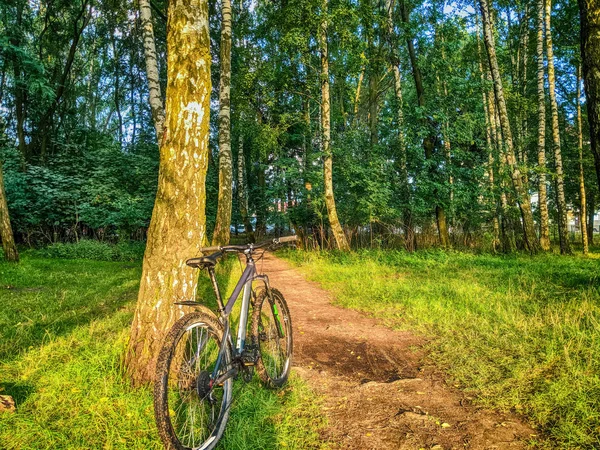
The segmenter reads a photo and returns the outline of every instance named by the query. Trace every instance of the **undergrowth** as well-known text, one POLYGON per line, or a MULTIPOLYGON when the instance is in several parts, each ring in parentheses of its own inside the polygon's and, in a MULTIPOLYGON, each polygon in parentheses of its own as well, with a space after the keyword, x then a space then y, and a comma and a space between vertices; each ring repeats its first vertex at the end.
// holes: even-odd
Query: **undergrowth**
POLYGON ((291 252, 286 255, 310 277, 332 292, 340 305, 369 313, 391 327, 417 331, 429 338, 429 354, 433 362, 447 373, 452 382, 477 395, 479 404, 524 415, 558 448, 587 448, 600 446, 600 284, 600 260, 596 254, 586 258, 551 255, 527 256, 499 256, 437 251, 408 253, 393 251, 362 251, 355 253, 311 253, 291 252))

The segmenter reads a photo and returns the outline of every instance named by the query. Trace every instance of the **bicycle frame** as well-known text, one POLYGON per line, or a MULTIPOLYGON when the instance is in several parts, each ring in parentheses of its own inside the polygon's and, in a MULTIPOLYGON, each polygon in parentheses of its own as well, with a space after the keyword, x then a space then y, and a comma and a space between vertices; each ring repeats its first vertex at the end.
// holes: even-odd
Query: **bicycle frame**
POLYGON ((268 292, 270 291, 268 276, 263 274, 259 275, 256 270, 256 265, 250 254, 246 254, 246 267, 243 272, 226 304, 224 304, 221 295, 216 279, 214 266, 208 269, 209 275, 216 295, 219 308, 220 318, 223 324, 224 330, 223 337, 219 353, 212 376, 213 384, 220 384, 230 377, 234 377, 239 372, 238 365, 234 364, 224 373, 218 377, 217 376, 221 366, 227 346, 231 349, 232 356, 234 361, 242 355, 245 347, 247 332, 248 316, 252 291, 252 285, 253 281, 258 280, 263 281, 268 292), (233 344, 229 317, 242 289, 243 289, 242 301, 239 319, 238 333, 235 348, 233 344))

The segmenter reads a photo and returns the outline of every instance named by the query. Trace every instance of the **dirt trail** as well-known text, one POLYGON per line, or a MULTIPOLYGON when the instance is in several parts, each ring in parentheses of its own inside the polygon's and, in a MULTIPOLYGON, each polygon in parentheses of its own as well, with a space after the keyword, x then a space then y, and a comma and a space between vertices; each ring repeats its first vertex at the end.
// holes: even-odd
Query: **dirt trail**
POLYGON ((423 352, 420 348, 424 341, 408 332, 394 331, 380 325, 373 319, 354 311, 332 305, 330 295, 316 284, 308 281, 286 262, 266 253, 263 269, 269 276, 272 284, 283 293, 290 307, 294 329, 294 368, 318 393, 325 394, 324 411, 328 418, 329 425, 324 438, 339 448, 348 449, 392 449, 396 450, 437 449, 519 449, 528 447, 524 442, 536 433, 516 417, 484 410, 471 405, 463 393, 449 386, 430 368, 422 366, 423 352))

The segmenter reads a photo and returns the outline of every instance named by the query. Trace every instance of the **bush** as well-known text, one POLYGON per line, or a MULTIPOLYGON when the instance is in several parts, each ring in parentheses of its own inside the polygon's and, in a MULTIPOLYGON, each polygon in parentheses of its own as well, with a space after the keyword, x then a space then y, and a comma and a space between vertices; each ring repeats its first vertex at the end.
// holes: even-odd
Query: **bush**
POLYGON ((49 258, 76 259, 84 259, 100 261, 137 261, 143 258, 145 247, 145 242, 127 242, 116 244, 111 244, 94 240, 82 240, 76 243, 57 243, 36 251, 34 253, 39 256, 49 258))

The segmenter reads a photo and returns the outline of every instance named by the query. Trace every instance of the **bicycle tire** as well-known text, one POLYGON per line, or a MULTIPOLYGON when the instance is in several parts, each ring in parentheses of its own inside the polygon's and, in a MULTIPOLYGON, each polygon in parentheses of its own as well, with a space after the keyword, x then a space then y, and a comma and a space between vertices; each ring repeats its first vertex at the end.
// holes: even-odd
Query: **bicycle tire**
MULTIPOLYGON (((154 405, 156 422, 160 438, 167 449, 186 450, 190 449, 203 450, 211 450, 215 448, 223 433, 228 419, 232 396, 232 378, 228 379, 221 385, 215 388, 209 387, 209 379, 217 360, 218 350, 223 338, 223 330, 221 324, 210 310, 202 312, 193 312, 185 315, 175 323, 167 335, 158 358, 154 391, 154 405), (204 349, 208 353, 204 359, 204 349), (187 350, 193 350, 193 355, 187 350), (183 347, 178 346, 183 343, 183 347)), ((221 362, 221 367, 227 367, 231 359, 230 349, 226 347, 225 360, 221 362)))
POLYGON ((272 388, 280 388, 286 383, 291 369, 293 349, 293 340, 291 316, 286 302, 281 292, 276 289, 270 289, 273 303, 266 289, 261 289, 257 294, 254 306, 252 321, 252 335, 254 342, 258 347, 258 356, 256 367, 259 377, 266 386, 272 388))

